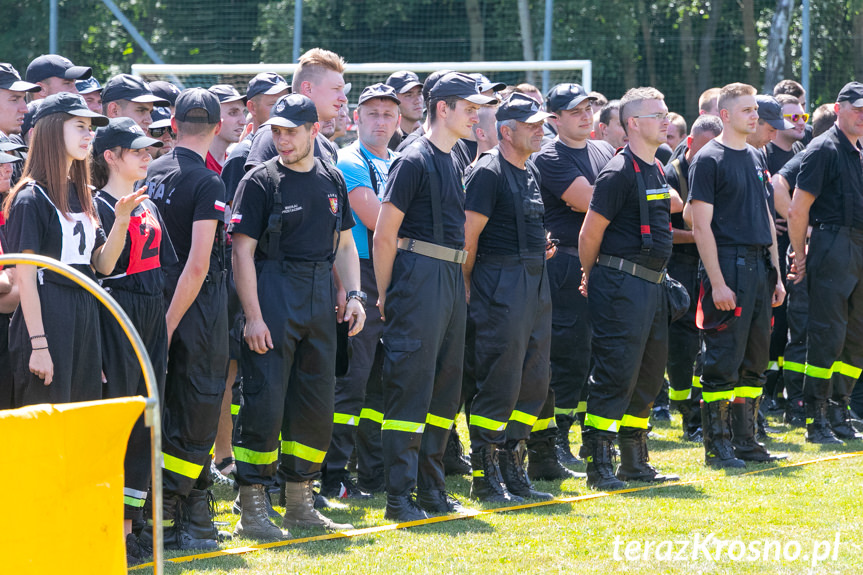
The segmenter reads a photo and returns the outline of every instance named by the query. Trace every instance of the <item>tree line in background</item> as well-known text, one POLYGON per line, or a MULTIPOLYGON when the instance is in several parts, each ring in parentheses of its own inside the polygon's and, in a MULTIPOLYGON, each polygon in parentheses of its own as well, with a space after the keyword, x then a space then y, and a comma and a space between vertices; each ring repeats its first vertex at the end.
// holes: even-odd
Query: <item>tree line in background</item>
MULTIPOLYGON (((635 85, 655 85, 666 94, 669 107, 691 117, 697 113, 697 96, 706 88, 742 80, 766 90, 782 77, 800 79, 801 0, 671 0, 661 3, 644 0, 556 0, 553 15, 552 59, 592 59, 594 88, 613 98, 635 85)), ((402 0, 390 3, 361 0, 305 0, 301 49, 320 46, 334 50, 351 62, 522 60, 528 48, 541 55, 545 0, 402 0), (519 7, 526 18, 519 19, 519 7)), ((166 63, 238 63, 291 61, 293 39, 294 0, 251 2, 244 0, 116 0, 117 4, 166 63)), ((853 78, 863 78, 863 0, 828 0, 811 3, 811 105, 831 101, 843 84, 853 78)), ((129 70, 132 63, 151 61, 101 1, 60 0, 58 50, 78 64, 91 65, 98 79, 129 70)), ((49 0, 0 0, 6 32, 0 38, 0 60, 10 61, 23 73, 30 59, 48 51, 49 0)))

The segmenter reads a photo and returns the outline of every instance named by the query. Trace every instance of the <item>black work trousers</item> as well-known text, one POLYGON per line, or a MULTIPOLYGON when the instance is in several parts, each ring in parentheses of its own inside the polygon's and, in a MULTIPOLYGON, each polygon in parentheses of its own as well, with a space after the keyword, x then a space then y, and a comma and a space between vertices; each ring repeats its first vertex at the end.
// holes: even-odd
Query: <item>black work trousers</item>
POLYGON ((668 349, 668 304, 664 286, 635 277, 624 272, 597 265, 593 268, 589 279, 588 298, 592 331, 593 366, 589 380, 585 427, 614 432, 624 428, 647 429, 652 405, 663 383, 668 349))
POLYGON ((385 306, 383 388, 385 405, 382 432, 387 489, 390 495, 408 495, 415 486, 425 490, 445 490, 443 455, 460 399, 465 335, 466 306, 464 282, 461 265, 399 250, 394 261, 391 283, 387 291, 385 306))
MULTIPOLYGON (((798 283, 786 281, 786 318, 788 326, 788 339, 784 352, 784 357, 782 369, 782 378, 785 388, 786 399, 790 405, 799 405, 803 400, 803 388, 806 359, 807 331, 809 308, 808 277, 798 283)), ((788 259, 790 264, 790 249, 788 259)))
POLYGON ((163 411, 163 483, 166 494, 186 497, 192 489, 207 489, 210 485, 209 470, 210 454, 216 437, 222 398, 225 391, 225 376, 228 359, 228 338, 227 293, 224 273, 208 276, 196 298, 179 323, 173 334, 168 352, 168 362, 163 411))
POLYGON ((0 314, 0 410, 10 409, 14 408, 13 395, 14 386, 13 381, 12 361, 9 349, 9 327, 12 315, 10 314, 0 314))
POLYGON ((714 305, 711 283, 702 265, 699 304, 706 326, 721 325, 719 329, 705 329, 702 334, 703 340, 702 398, 706 402, 760 397, 765 380, 764 373, 768 365, 769 351, 772 295, 775 285, 767 248, 760 246, 719 246, 717 251, 720 268, 726 284, 735 293, 737 308, 734 313, 717 310, 714 305))
MULTIPOLYGON (((107 308, 101 307, 100 312, 102 339, 102 369, 106 379, 104 398, 117 398, 141 395, 147 397, 148 393, 140 364, 129 340, 118 322, 107 308)), ((154 370, 159 397, 164 397, 168 347, 164 299, 162 294, 141 294, 118 289, 105 288, 124 310, 141 337, 154 370)), ((130 434, 125 458, 124 519, 140 519, 150 481, 151 472, 150 457, 150 432, 144 424, 143 413, 136 422, 130 434)))
POLYGON ((690 297, 690 306, 685 315, 670 325, 667 370, 669 385, 669 399, 673 401, 693 401, 696 405, 700 398, 700 382, 693 390, 695 361, 700 347, 700 334, 695 322, 699 287, 698 256, 685 253, 673 252, 668 264, 668 274, 684 286, 690 297))
POLYGON ((279 452, 279 433, 281 429, 281 460, 278 466, 278 474, 284 481, 301 482, 319 478, 322 463, 330 443, 333 425, 336 340, 335 291, 331 262, 258 262, 258 295, 262 316, 272 336, 273 349, 261 355, 244 345, 241 351, 243 405, 238 417, 234 443, 237 482, 241 485, 274 485, 279 452))
POLYGON ((549 355, 551 339, 551 298, 543 253, 531 257, 478 255, 471 279, 471 300, 470 313, 476 328, 475 358, 477 389, 471 403, 469 425, 472 452, 488 445, 496 445, 528 439, 548 394, 549 376, 549 355))

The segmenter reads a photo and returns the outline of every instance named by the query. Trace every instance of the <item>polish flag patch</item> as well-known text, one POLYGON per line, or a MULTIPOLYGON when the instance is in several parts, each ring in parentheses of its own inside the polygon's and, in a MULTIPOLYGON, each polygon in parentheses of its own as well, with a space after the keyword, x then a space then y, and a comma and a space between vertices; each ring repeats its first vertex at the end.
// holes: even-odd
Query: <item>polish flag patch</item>
POLYGON ((240 223, 242 219, 242 214, 234 214, 231 218, 230 222, 233 223, 240 223))
POLYGON ((224 212, 225 212, 226 207, 226 203, 224 202, 216 201, 214 205, 214 208, 219 211, 224 212))

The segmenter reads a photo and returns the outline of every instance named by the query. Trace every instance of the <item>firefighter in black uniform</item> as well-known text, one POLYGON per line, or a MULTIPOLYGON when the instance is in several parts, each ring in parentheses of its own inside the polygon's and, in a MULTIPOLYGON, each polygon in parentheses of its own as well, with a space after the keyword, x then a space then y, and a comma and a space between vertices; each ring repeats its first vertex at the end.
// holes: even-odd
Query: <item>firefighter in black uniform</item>
POLYGON ((463 268, 470 302, 470 314, 476 329, 475 359, 476 393, 471 400, 469 424, 473 475, 471 496, 486 501, 506 501, 527 498, 551 499, 551 495, 533 490, 525 470, 526 442, 548 394, 551 324, 551 298, 545 264, 545 242, 538 171, 528 157, 541 148, 544 120, 554 115, 541 111, 539 103, 527 96, 515 93, 503 102, 496 112, 499 146, 481 155, 466 181, 465 214, 465 247, 469 257, 463 268))
POLYGON ((442 458, 460 399, 466 316, 465 288, 461 265, 464 261, 464 195, 461 175, 450 153, 459 138, 467 137, 477 120, 478 107, 496 101, 479 93, 472 77, 454 72, 444 75, 431 90, 429 111, 430 129, 393 162, 375 231, 373 255, 381 315, 384 319, 384 363, 383 380, 385 404, 382 434, 387 482, 387 518, 402 521, 427 518, 425 510, 444 513, 460 508, 455 500, 447 496, 442 458), (419 507, 411 493, 419 485, 419 507))
POLYGON ((672 249, 670 210, 673 197, 680 206, 676 191, 670 190, 654 153, 667 138, 668 111, 662 94, 653 88, 636 88, 628 91, 621 100, 620 117, 629 139, 628 146, 607 164, 597 179, 594 194, 579 236, 579 253, 583 269, 582 292, 588 299, 592 335, 593 367, 590 375, 583 438, 587 454, 587 485, 595 489, 610 490, 623 488, 627 480, 658 482, 678 479, 674 476, 661 474, 648 463, 647 436, 650 411, 662 384, 667 356, 669 313, 664 278, 666 265, 672 249), (612 463, 615 438, 619 439, 621 463, 615 474, 612 463))
MULTIPOLYGON (((690 297, 690 308, 684 316, 672 323, 669 329, 669 344, 667 370, 669 385, 668 395, 672 407, 676 407, 682 416, 683 438, 688 441, 701 441, 701 420, 700 409, 701 389, 700 378, 694 376, 694 365, 700 346, 700 335, 695 322, 699 284, 698 279, 699 256, 691 230, 684 222, 680 213, 671 216, 674 247, 668 265, 668 273, 686 288, 690 297)), ((694 122, 691 131, 664 170, 669 185, 678 192, 683 202, 687 201, 689 193, 688 172, 690 162, 706 143, 720 134, 722 130, 721 120, 716 116, 703 114, 694 122)))
POLYGON ((762 462, 777 460, 755 437, 756 420, 769 354, 771 308, 780 305, 785 295, 783 284, 779 279, 775 229, 772 217, 772 191, 763 155, 746 142, 747 135, 754 133, 758 122, 758 108, 753 87, 736 83, 723 87, 719 99, 720 115, 724 126, 722 134, 704 146, 692 163, 689 172, 691 222, 701 261, 701 287, 696 321, 703 331, 702 410, 703 439, 706 464, 720 467, 744 467, 744 460, 762 462))
POLYGON ((344 320, 349 322, 351 336, 361 331, 365 318, 365 294, 360 291, 359 263, 351 230, 354 222, 348 207, 344 179, 338 171, 313 155, 312 148, 319 130, 318 117, 313 101, 300 93, 282 97, 275 105, 270 119, 262 125, 271 129, 279 156, 248 172, 239 185, 231 223, 235 281, 246 319, 242 352, 243 406, 238 416, 234 447, 242 513, 235 532, 252 538, 275 539, 291 537, 272 523, 267 514, 265 489, 274 483, 281 430, 281 462, 278 470, 285 484, 286 505, 283 527, 350 529, 351 525, 335 523, 315 510, 312 481, 320 477, 321 465, 331 439, 334 405, 336 336, 335 293, 332 273, 334 264, 348 293, 344 320))
MULTIPOLYGON (((614 155, 614 150, 607 142, 590 139, 593 122, 593 100, 579 84, 560 84, 551 89, 546 100, 546 110, 559 116, 551 122, 557 126, 557 138, 546 144, 536 156, 536 165, 540 172, 542 197, 545 208, 545 223, 550 236, 560 242, 555 257, 548 261, 548 272, 552 297, 551 386, 554 393, 557 449, 561 462, 570 464, 580 462, 571 452, 569 437, 570 430, 577 418, 583 421, 586 404, 586 384, 590 369, 591 341, 586 298, 580 294, 581 264, 578 255, 578 237, 592 194, 596 176, 614 155)), ((536 457, 532 452, 530 468, 533 472, 536 457)))
POLYGON ((807 353, 804 380, 804 404, 808 442, 836 445, 844 439, 860 439, 850 422, 848 410, 850 396, 863 367, 863 287, 860 282, 863 275, 863 175, 860 140, 863 135, 863 83, 851 82, 840 91, 834 108, 837 115, 836 125, 811 142, 804 155, 789 213, 789 235, 794 250, 797 281, 808 278, 809 306, 807 353), (810 223, 813 228, 808 248, 806 244, 806 228, 810 223))
MULTIPOLYGON (((204 89, 195 88, 184 91, 177 99, 172 127, 177 136, 177 144, 173 151, 153 161, 147 170, 147 191, 160 212, 178 258, 177 265, 165 268, 166 317, 169 346, 163 421, 163 464, 165 547, 176 549, 198 548, 213 549, 218 547, 218 536, 209 514, 208 495, 211 450, 216 436, 228 359, 227 292, 224 256, 224 233, 225 189, 219 176, 206 168, 204 159, 212 139, 220 125, 220 107, 217 97, 204 89)), ((145 547, 151 545, 150 530, 145 528, 140 539, 145 547)))

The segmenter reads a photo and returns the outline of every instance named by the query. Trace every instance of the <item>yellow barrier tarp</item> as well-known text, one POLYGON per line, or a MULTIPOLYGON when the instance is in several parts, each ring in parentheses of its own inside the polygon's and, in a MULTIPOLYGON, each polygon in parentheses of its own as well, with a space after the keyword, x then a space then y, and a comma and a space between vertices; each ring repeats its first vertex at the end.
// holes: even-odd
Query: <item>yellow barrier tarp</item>
POLYGON ((144 409, 145 398, 137 397, 93 402, 36 405, 14 410, 0 411, 0 470, 0 509, 5 517, 0 522, 0 547, 3 551, 0 572, 17 575, 28 574, 92 574, 109 575, 126 573, 125 544, 123 533, 123 515, 124 459, 128 438, 133 425, 144 409))

